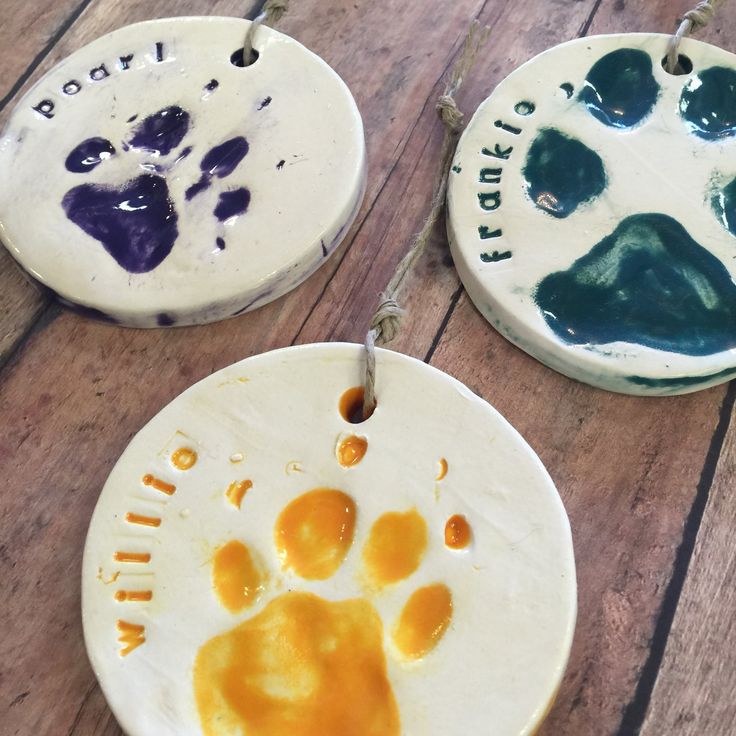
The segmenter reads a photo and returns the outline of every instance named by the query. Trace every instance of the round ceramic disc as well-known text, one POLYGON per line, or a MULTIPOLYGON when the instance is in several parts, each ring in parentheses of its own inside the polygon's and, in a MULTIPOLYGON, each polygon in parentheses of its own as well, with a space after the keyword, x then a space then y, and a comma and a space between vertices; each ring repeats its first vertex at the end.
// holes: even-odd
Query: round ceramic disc
POLYGON ((207 377, 174 400, 133 439, 110 475, 95 510, 86 542, 82 578, 83 622, 88 653, 106 697, 124 730, 132 736, 293 733, 344 736, 346 723, 363 736, 491 734, 509 736, 532 733, 552 702, 568 657, 576 614, 575 570, 569 523, 556 489, 535 453, 496 411, 453 378, 414 359, 384 350, 377 351, 378 408, 366 422, 350 423, 344 413, 362 379, 363 347, 349 343, 298 346, 249 358, 207 377))
POLYGON ((736 376, 736 96, 736 56, 710 45, 685 38, 681 48, 683 74, 671 75, 661 65, 670 36, 633 34, 583 38, 550 49, 519 68, 501 83, 477 111, 460 142, 450 175, 448 228, 455 262, 466 288, 479 310, 504 336, 547 365, 571 377, 609 390, 637 394, 663 395, 695 391, 736 376))
POLYGON ((8 174, 0 179, 0 236, 23 268, 70 305, 91 316, 140 327, 205 323, 239 314, 273 300, 302 282, 334 251, 355 218, 363 197, 366 162, 361 117, 346 85, 326 63, 291 38, 263 26, 257 31, 255 45, 260 55, 252 66, 242 67, 242 46, 249 20, 220 17, 191 17, 143 22, 114 31, 69 56, 46 75, 20 100, 0 140, 0 168, 8 174))

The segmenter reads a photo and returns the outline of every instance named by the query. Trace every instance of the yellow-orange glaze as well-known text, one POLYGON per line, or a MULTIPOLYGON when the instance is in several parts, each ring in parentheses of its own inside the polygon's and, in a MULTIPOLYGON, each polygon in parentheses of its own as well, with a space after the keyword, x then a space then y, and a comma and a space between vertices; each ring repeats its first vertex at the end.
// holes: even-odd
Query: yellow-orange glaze
POLYGON ((435 480, 440 481, 446 476, 448 469, 448 464, 446 458, 441 458, 439 462, 439 470, 435 480))
POLYGON ((452 618, 452 597, 450 591, 446 585, 439 583, 420 588, 415 591, 404 606, 393 634, 394 643, 403 656, 410 659, 418 659, 424 656, 435 647, 444 634, 452 618))
POLYGON ((148 563, 151 559, 151 553, 138 553, 119 551, 114 552, 114 561, 130 563, 148 563))
POLYGON ((177 469, 185 471, 193 467, 197 460, 198 456, 196 452, 190 448, 183 447, 176 450, 171 457, 171 462, 177 469))
POLYGON ((123 646, 120 651, 120 656, 125 657, 136 648, 144 643, 146 639, 144 635, 145 629, 143 625, 134 624, 121 620, 117 620, 117 628, 120 633, 118 640, 123 646))
POLYGON ((173 495, 176 490, 176 485, 161 480, 150 474, 143 475, 142 481, 144 485, 149 486, 167 495, 173 495))
POLYGON ((218 548, 214 556, 212 571, 213 586, 222 605, 232 613, 237 613, 253 604, 263 590, 265 580, 263 573, 253 559, 248 546, 237 540, 232 540, 218 548))
POLYGON ((151 517, 129 512, 126 514, 125 519, 128 523, 154 527, 160 527, 162 519, 158 517, 151 517))
POLYGON ((415 508, 405 512, 389 512, 382 515, 372 526, 369 537, 363 551, 363 560, 369 580, 379 587, 405 579, 418 568, 427 546, 427 526, 425 521, 415 508))
POLYGON ((364 419, 363 415, 364 389, 362 386, 349 388, 342 394, 339 404, 339 410, 344 420, 352 423, 361 423, 364 419))
POLYGON ((291 592, 277 597, 260 613, 231 630, 210 640, 200 648, 194 665, 194 690, 203 731, 206 736, 223 736, 227 734, 254 734, 268 736, 398 736, 400 729, 398 709, 386 672, 381 619, 371 604, 361 599, 331 602, 309 593, 291 592))
POLYGON ((463 549, 468 546, 472 538, 472 533, 471 528, 466 518, 461 515, 454 515, 446 521, 444 537, 446 546, 452 549, 463 549))
POLYGON ((355 435, 351 435, 342 441, 337 450, 337 455, 339 463, 344 467, 351 467, 356 465, 362 460, 368 449, 368 443, 366 439, 355 435))
POLYGON ((335 573, 344 559, 352 543, 355 525, 356 507, 351 497, 339 490, 327 489, 315 489, 296 498, 284 508, 277 520, 274 531, 275 544, 283 567, 292 569, 300 576, 307 579, 326 579, 335 573))
POLYGON ((149 590, 137 590, 133 591, 119 590, 115 594, 115 599, 120 602, 130 601, 133 602, 146 602, 151 600, 153 596, 153 592, 149 590))
POLYGON ((109 578, 105 579, 103 573, 103 568, 98 566, 98 570, 96 578, 106 585, 109 585, 117 581, 121 573, 118 571, 112 573, 109 578))
POLYGON ((247 492, 253 485, 252 481, 248 480, 241 481, 236 481, 230 484, 225 494, 230 503, 237 508, 240 509, 243 498, 247 492))

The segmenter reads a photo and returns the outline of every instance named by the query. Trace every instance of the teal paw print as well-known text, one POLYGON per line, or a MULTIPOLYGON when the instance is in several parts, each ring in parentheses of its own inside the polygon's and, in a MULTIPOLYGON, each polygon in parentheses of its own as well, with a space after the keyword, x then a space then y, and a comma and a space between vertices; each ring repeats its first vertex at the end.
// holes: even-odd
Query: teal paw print
POLYGON ((598 123, 599 143, 580 140, 569 131, 541 127, 528 149, 522 171, 526 194, 532 206, 558 219, 574 220, 586 208, 604 208, 608 187, 616 178, 621 158, 632 157, 639 162, 638 176, 627 183, 630 214, 613 222, 613 229, 566 269, 550 273, 538 282, 533 296, 548 326, 568 345, 601 345, 620 341, 692 356, 709 355, 736 347, 736 285, 724 263, 713 252, 704 230, 688 228, 672 211, 637 211, 637 193, 644 192, 648 203, 654 201, 651 188, 662 187, 662 197, 667 197, 670 187, 679 194, 691 192, 688 170, 663 172, 660 163, 648 163, 648 151, 629 134, 649 127, 670 138, 673 156, 679 156, 690 167, 712 166, 709 191, 693 190, 689 206, 701 209, 703 217, 716 219, 730 239, 736 236, 736 165, 722 157, 722 146, 736 137, 736 70, 722 66, 709 66, 682 78, 677 107, 668 107, 653 69, 656 62, 646 50, 625 47, 605 54, 591 66, 577 95, 570 82, 560 85, 572 106, 582 106, 598 123), (686 160, 690 150, 694 165, 686 160))

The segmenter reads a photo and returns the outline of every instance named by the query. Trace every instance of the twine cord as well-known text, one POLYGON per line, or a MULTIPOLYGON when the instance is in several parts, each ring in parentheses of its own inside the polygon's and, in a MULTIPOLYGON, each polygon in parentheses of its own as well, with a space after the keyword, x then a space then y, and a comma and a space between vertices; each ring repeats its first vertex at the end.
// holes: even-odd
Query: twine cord
POLYGON ((267 0, 264 5, 262 11, 251 23, 246 34, 243 47, 243 60, 244 66, 250 66, 256 59, 253 44, 256 32, 264 22, 270 25, 278 22, 288 10, 289 6, 289 0, 267 0))
POLYGON ((684 14, 677 30, 670 40, 667 51, 666 60, 666 71, 672 74, 677 73, 679 58, 679 50, 683 38, 706 27, 713 19, 718 8, 725 0, 701 0, 695 7, 684 14))
POLYGON ((376 369, 375 346, 385 345, 394 339, 399 332, 403 311, 398 301, 398 295, 404 281, 424 252, 429 241, 434 227, 444 208, 450 166, 463 122, 463 115, 453 98, 475 62, 478 53, 488 37, 489 29, 480 27, 478 21, 473 22, 466 37, 459 57, 454 66, 443 95, 439 97, 435 110, 446 129, 439 158, 439 174, 429 213, 421 229, 414 237, 409 249, 398 265, 385 290, 381 293, 379 304, 371 319, 365 342, 366 359, 365 364, 363 419, 367 419, 373 412, 377 404, 375 391, 376 369))

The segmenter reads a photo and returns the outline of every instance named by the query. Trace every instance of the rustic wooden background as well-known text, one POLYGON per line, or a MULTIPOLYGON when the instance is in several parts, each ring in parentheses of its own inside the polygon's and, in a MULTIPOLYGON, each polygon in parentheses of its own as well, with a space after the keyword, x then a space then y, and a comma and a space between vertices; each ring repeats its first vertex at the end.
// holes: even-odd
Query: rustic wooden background
MULTIPOLYGON (((433 106, 471 18, 491 26, 491 39, 458 101, 470 113, 506 74, 539 51, 576 36, 624 31, 670 31, 692 0, 292 0, 293 10, 277 25, 326 59, 347 81, 364 116, 370 163, 368 192, 360 216, 338 253, 297 291, 255 312, 215 326, 137 332, 93 323, 57 307, 26 282, 2 248, 0 258, 0 580, 2 588, 2 631, 0 638, 0 732, 23 735, 113 736, 121 733, 102 696, 85 656, 80 619, 79 576, 84 536, 101 485, 128 441, 151 416, 193 382, 242 357, 290 344, 330 340, 360 341, 377 297, 427 210, 441 137, 433 106)), ((579 619, 570 665, 557 702, 541 732, 544 736, 618 734, 717 736, 736 733, 736 534, 736 505, 730 499, 736 465, 736 427, 730 422, 736 393, 733 383, 681 398, 643 399, 605 393, 558 376, 507 343, 476 312, 457 280, 442 228, 437 228, 431 248, 408 283, 408 319, 393 348, 419 357, 459 378, 501 411, 536 449, 558 485, 571 518, 579 574, 579 619)), ((103 33, 137 20, 176 15, 214 14, 253 17, 258 3, 246 0, 3 0, 0 27, 0 124, 26 88, 61 58, 103 33)), ((731 2, 700 37, 735 51, 736 2, 731 2)))

